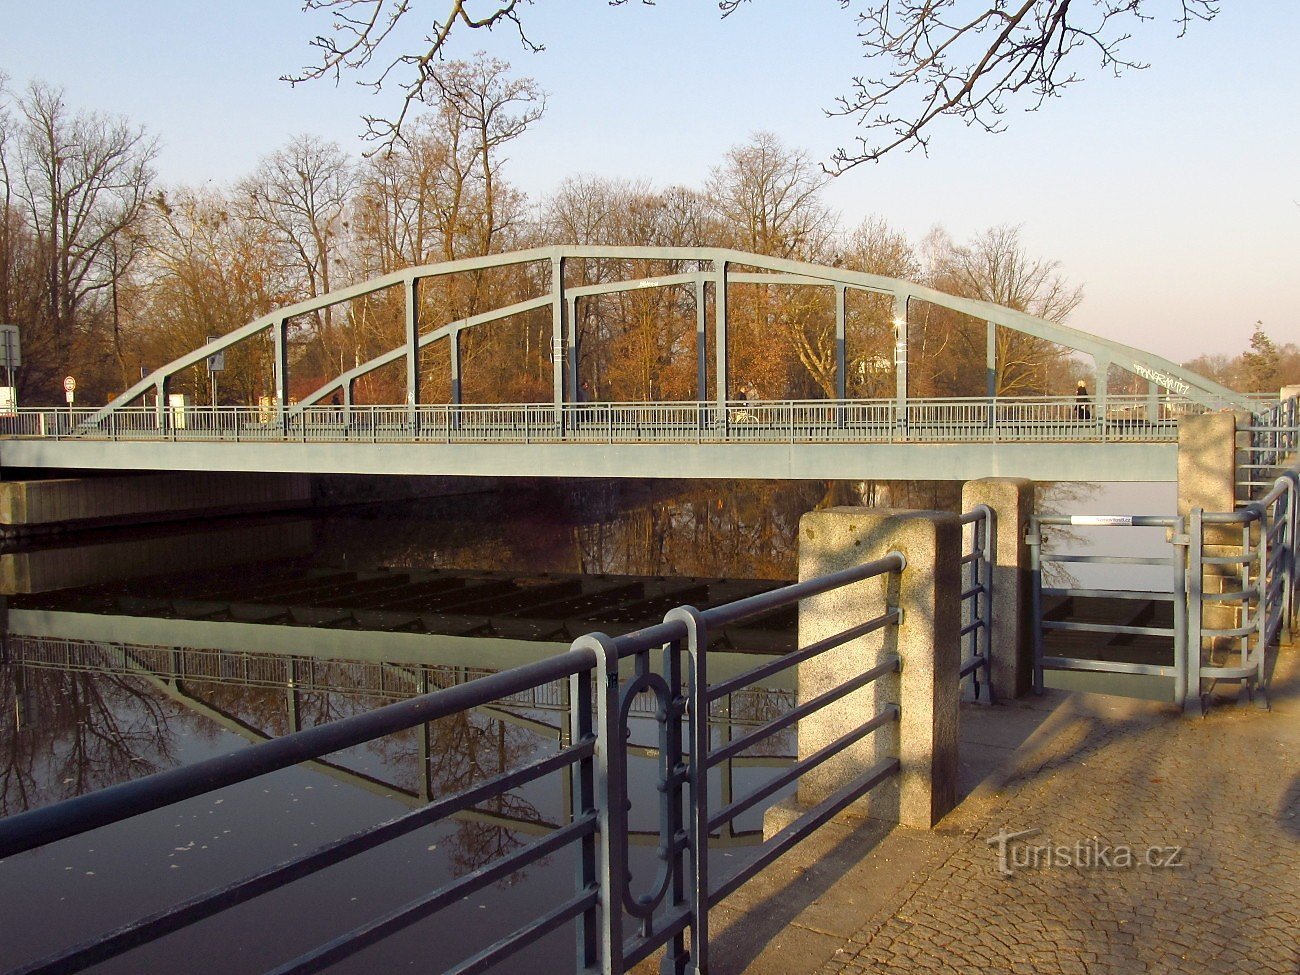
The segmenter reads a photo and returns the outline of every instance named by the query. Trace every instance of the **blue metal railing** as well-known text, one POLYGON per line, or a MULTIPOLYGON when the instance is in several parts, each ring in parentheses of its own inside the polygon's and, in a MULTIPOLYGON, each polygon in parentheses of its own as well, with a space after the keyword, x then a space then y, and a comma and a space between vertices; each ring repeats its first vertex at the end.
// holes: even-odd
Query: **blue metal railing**
POLYGON ((681 606, 658 625, 613 638, 598 633, 581 638, 565 653, 226 755, 0 820, 0 860, 176 803, 460 712, 505 700, 560 680, 569 681, 569 733, 558 751, 408 812, 14 970, 10 975, 77 971, 126 952, 550 775, 564 773, 571 783, 572 799, 567 819, 548 835, 358 926, 274 968, 275 973, 317 972, 563 849, 574 850, 579 868, 572 890, 555 892, 547 911, 447 970, 477 973, 511 956, 576 920, 580 970, 621 972, 667 944, 669 971, 707 965, 709 908, 826 821, 899 771, 899 759, 888 755, 765 843, 756 857, 732 876, 711 884, 708 866, 709 835, 797 782, 801 776, 899 719, 899 704, 889 702, 850 731, 719 810, 709 804, 709 770, 781 733, 801 720, 900 669, 898 654, 885 653, 852 677, 723 744, 713 743, 708 718, 712 704, 798 664, 899 622, 896 608, 714 685, 707 676, 709 634, 724 626, 778 611, 822 593, 902 572, 906 560, 894 552, 878 561, 701 611, 681 606), (629 722, 647 695, 653 697, 659 734, 658 874, 637 890, 628 869, 629 789, 627 774, 629 722), (628 921, 638 929, 625 938, 628 921))
POLYGON ((383 442, 500 443, 590 442, 594 443, 833 442, 920 443, 957 442, 1176 442, 1178 417, 1204 412, 1204 407, 1187 400, 1161 400, 1154 408, 1146 396, 1108 398, 1106 410, 1081 415, 1074 397, 917 399, 900 408, 895 400, 733 401, 722 411, 714 402, 628 403, 542 404, 379 406, 336 405, 295 408, 282 416, 273 408, 176 406, 160 412, 148 407, 123 407, 101 416, 95 410, 23 409, 0 416, 0 437, 31 439, 357 443, 383 442))

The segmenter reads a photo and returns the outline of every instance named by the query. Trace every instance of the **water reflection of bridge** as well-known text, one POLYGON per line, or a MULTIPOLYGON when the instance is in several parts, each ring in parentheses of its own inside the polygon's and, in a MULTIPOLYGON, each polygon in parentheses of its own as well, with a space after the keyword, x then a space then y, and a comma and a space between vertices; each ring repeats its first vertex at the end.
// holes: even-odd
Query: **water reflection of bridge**
MULTIPOLYGON (((317 659, 313 657, 242 653, 183 647, 129 645, 110 642, 15 636, 9 639, 10 662, 25 667, 150 677, 176 684, 184 682, 211 682, 229 686, 286 689, 297 695, 308 693, 344 695, 397 700, 464 683, 497 671, 465 666, 415 665, 397 662, 317 659)), ((736 726, 761 725, 794 706, 794 692, 790 689, 750 687, 732 693, 711 714, 736 726)), ((569 683, 555 680, 500 699, 500 704, 533 712, 570 713, 569 683)), ((630 713, 651 718, 657 709, 652 695, 646 692, 634 698, 630 713)), ((559 725, 546 725, 557 737, 566 731, 559 725)))
MULTIPOLYGON (((320 723, 306 716, 308 698, 354 699, 358 711, 375 707, 375 699, 396 700, 471 681, 493 671, 467 666, 327 659, 167 646, 132 645, 108 641, 10 635, 5 646, 17 686, 41 673, 112 675, 138 679, 224 730, 255 744, 320 723), (266 711, 236 692, 240 689, 282 693, 283 728, 269 728, 266 711)), ((469 720, 479 724, 473 735, 448 735, 426 724, 416 737, 418 775, 400 774, 411 758, 398 751, 381 762, 387 774, 357 768, 343 756, 309 762, 308 766, 337 781, 394 799, 414 808, 448 791, 435 770, 441 765, 467 765, 472 781, 503 773, 520 755, 552 743, 564 747, 571 729, 561 715, 569 715, 569 683, 553 681, 475 709, 469 720), (447 755, 449 740, 489 745, 470 749, 474 754, 447 755), (510 746, 506 746, 507 727, 515 730, 510 746)), ((510 808, 474 808, 456 818, 464 822, 530 834, 546 833, 567 820, 572 793, 567 781, 553 796, 516 797, 510 808), (543 814, 538 803, 556 806, 554 817, 543 814)), ((709 720, 719 741, 728 741, 741 729, 768 721, 794 706, 793 690, 777 688, 746 688, 716 703, 709 720)), ((765 754, 736 755, 718 769, 720 795, 731 796, 737 773, 756 774, 785 767, 794 759, 792 734, 771 741, 765 754)), ((648 780, 659 755, 657 745, 637 742, 642 735, 654 741, 656 705, 652 695, 639 695, 632 701, 630 756, 645 761, 648 780)), ((746 843, 757 839, 759 830, 729 826, 720 841, 746 843)), ((630 834, 635 845, 654 845, 659 831, 637 828, 630 834)), ((345 716, 336 701, 325 721, 345 716)))
MULTIPOLYGON (((668 609, 687 603, 703 608, 776 588, 776 581, 565 574, 523 575, 517 573, 457 570, 378 569, 363 572, 334 568, 306 569, 299 565, 268 565, 206 574, 144 578, 84 587, 22 600, 23 608, 183 621, 200 621, 438 635, 504 642, 544 642, 558 649, 593 629, 616 635, 657 623, 668 609)), ((794 614, 783 609, 718 633, 712 648, 785 653, 794 646, 794 614)))

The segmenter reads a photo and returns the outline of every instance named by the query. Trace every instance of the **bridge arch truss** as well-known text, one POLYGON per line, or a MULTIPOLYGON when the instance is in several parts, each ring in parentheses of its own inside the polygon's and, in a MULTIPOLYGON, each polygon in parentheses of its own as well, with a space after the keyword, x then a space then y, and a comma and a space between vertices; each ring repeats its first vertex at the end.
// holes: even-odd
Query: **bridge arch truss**
POLYGON ((1162 391, 1206 409, 1252 408, 1246 397, 1162 358, 1124 344, 988 302, 951 295, 917 283, 871 274, 718 248, 571 246, 564 244, 408 268, 273 311, 158 368, 95 413, 89 422, 96 425, 154 392, 159 430, 168 425, 168 391, 178 375, 231 348, 269 335, 273 352, 273 399, 276 416, 283 425, 306 409, 339 396, 347 409, 352 407, 359 379, 396 362, 405 362, 405 405, 414 419, 420 405, 421 351, 439 342, 448 343, 451 405, 461 406, 461 336, 470 329, 548 308, 551 317, 552 403, 556 411, 579 400, 577 309, 581 299, 659 288, 686 287, 694 289, 696 313, 696 399, 705 402, 712 372, 714 401, 722 418, 733 389, 728 358, 728 299, 735 284, 827 288, 834 294, 836 399, 847 400, 846 323, 847 295, 860 292, 888 296, 893 308, 895 399, 901 415, 908 402, 908 317, 911 304, 923 301, 986 322, 990 334, 986 366, 991 374, 996 365, 995 328, 1003 328, 1040 338, 1091 357, 1097 372, 1096 406, 1104 414, 1108 397, 1107 376, 1112 365, 1145 380, 1154 401, 1162 391), (398 287, 403 295, 403 341, 398 345, 323 382, 294 404, 290 396, 290 321, 398 287), (542 294, 454 321, 427 325, 421 319, 420 288, 439 278, 515 266, 543 269, 550 283, 542 294), (656 263, 692 269, 654 276, 632 276, 599 284, 568 284, 565 273, 571 262, 589 260, 656 263), (714 321, 706 319, 711 294, 714 321), (709 324, 715 336, 709 356, 709 324))

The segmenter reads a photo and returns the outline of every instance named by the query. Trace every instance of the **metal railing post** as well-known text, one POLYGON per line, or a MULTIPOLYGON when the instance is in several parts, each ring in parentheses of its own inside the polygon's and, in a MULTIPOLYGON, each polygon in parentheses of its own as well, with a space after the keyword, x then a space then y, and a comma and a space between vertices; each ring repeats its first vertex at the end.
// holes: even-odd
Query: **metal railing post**
MULTIPOLYGON (((688 811, 684 821, 682 797, 689 783, 690 767, 686 763, 682 752, 684 719, 689 711, 694 726, 695 711, 683 672, 684 645, 679 641, 664 646, 662 671, 668 690, 668 700, 662 703, 665 724, 661 747, 662 791, 660 800, 662 824, 661 834, 667 839, 667 868, 670 874, 668 893, 670 915, 695 903, 694 870, 687 867, 688 859, 693 868, 696 854, 687 820, 693 822, 693 816, 688 811)), ((684 929, 671 938, 660 967, 661 975, 687 975, 692 952, 687 949, 684 929)), ((706 945, 707 929, 693 930, 693 945, 706 945)), ((692 737, 691 753, 693 764, 698 751, 692 737)), ((704 724, 708 727, 707 701, 704 724)))
POLYGON ((599 826, 597 870, 601 910, 600 949, 603 975, 622 975, 625 969, 623 957, 623 897, 628 878, 626 843, 628 804, 625 769, 626 749, 620 717, 620 689, 617 645, 604 633, 593 633, 574 641, 573 649, 590 649, 596 653, 598 663, 595 670, 596 690, 596 802, 599 826))
POLYGON ((1035 694, 1042 695, 1045 689, 1044 684, 1043 661, 1044 654, 1042 622, 1042 567, 1041 554, 1042 540, 1041 527, 1036 516, 1030 521, 1025 541, 1029 551, 1029 564, 1031 580, 1031 617, 1033 656, 1033 678, 1032 689, 1035 694))
POLYGON ((1188 526, 1188 573, 1187 614, 1188 622, 1186 676, 1184 711, 1189 713, 1203 714, 1204 710, 1201 694, 1201 682, 1200 673, 1203 637, 1204 587, 1204 536, 1203 509, 1195 506, 1190 512, 1188 526))
MULTIPOLYGON (((1255 580, 1256 592, 1256 614, 1255 618, 1256 642, 1254 651, 1257 657, 1254 695, 1256 706, 1267 709, 1267 697, 1265 689, 1265 664, 1269 639, 1269 621, 1273 607, 1270 606, 1270 574, 1269 537, 1270 527, 1268 513, 1269 505, 1262 510, 1258 525, 1259 543, 1254 554, 1257 561, 1255 580)), ((1247 540, 1251 532, 1248 525, 1245 529, 1247 540)), ((1243 608, 1243 612, 1248 612, 1248 605, 1243 608)), ((1246 569, 1249 576, 1249 564, 1246 569)))
MULTIPOLYGON (((592 672, 584 671, 569 677, 569 690, 571 741, 579 742, 595 736, 593 721, 592 672)), ((593 972, 600 961, 600 911, 594 906, 577 918, 576 971, 593 972)), ((594 754, 577 763, 572 780, 571 802, 573 819, 596 811, 597 764, 594 754)), ((582 838, 577 856, 576 881, 578 889, 599 891, 600 879, 598 869, 599 860, 596 835, 590 834, 582 838)))
POLYGON ((1289 641, 1295 625, 1297 576, 1297 532, 1300 528, 1300 476, 1293 469, 1285 474, 1288 483, 1286 516, 1288 521, 1286 563, 1286 613, 1287 637, 1289 641))
POLYGON ((708 969, 709 911, 709 869, 708 856, 709 840, 708 757, 711 747, 709 723, 707 646, 708 642, 707 625, 697 609, 687 606, 672 610, 665 617, 666 622, 681 621, 687 628, 686 650, 688 655, 687 682, 687 709, 690 721, 690 753, 686 772, 689 785, 687 839, 691 853, 688 877, 688 898, 691 914, 691 956, 688 971, 691 975, 705 975, 708 969))
POLYGON ((1190 540, 1186 530, 1186 518, 1179 517, 1176 522, 1171 541, 1173 551, 1171 558, 1173 569, 1174 685, 1173 703, 1186 712, 1188 673, 1189 669, 1188 616, 1188 549, 1190 540))

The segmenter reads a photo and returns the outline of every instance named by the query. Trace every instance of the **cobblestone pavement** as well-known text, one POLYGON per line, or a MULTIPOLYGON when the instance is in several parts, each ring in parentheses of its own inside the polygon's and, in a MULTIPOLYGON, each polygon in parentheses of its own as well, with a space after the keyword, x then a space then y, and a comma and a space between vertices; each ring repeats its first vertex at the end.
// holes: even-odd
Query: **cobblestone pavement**
POLYGON ((923 971, 1043 973, 1238 972, 1300 973, 1300 698, 1294 650, 1285 675, 1278 673, 1272 712, 1235 704, 1217 707, 1204 719, 1180 719, 1161 706, 1077 694, 1063 704, 1047 735, 1017 763, 1001 787, 965 804, 940 826, 958 841, 935 854, 822 969, 824 975, 923 971))

